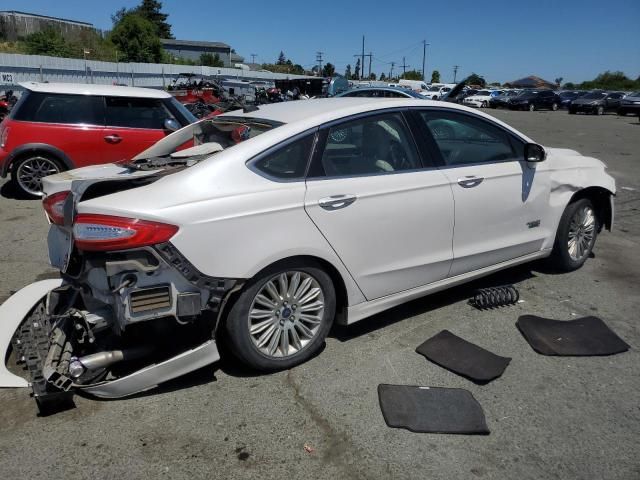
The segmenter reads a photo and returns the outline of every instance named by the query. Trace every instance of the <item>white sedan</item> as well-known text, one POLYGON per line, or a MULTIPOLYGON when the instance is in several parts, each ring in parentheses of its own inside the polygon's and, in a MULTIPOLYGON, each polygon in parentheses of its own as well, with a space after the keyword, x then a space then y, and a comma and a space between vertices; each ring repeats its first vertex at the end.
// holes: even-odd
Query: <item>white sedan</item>
MULTIPOLYGON (((602 162, 567 149, 542 147, 523 134, 491 116, 458 105, 411 99, 339 98, 275 104, 233 112, 191 125, 171 134, 127 164, 87 167, 44 178, 45 208, 51 224, 49 246, 51 263, 61 270, 63 279, 31 284, 0 307, 0 346, 8 344, 17 328, 18 351, 39 359, 29 367, 41 377, 32 386, 40 403, 56 393, 78 389, 105 398, 132 394, 218 360, 217 342, 226 342, 239 361, 265 372, 290 368, 318 353, 333 323, 351 324, 412 299, 522 263, 551 256, 554 267, 564 271, 576 270, 587 260, 601 229, 612 227, 615 184, 602 162), (50 337, 53 353, 35 340, 50 337)), ((23 384, 2 367, 0 382, 23 384)))
POLYGON ((503 93, 502 91, 498 90, 481 90, 474 94, 465 98, 462 103, 467 106, 481 108, 487 108, 491 99, 503 93))

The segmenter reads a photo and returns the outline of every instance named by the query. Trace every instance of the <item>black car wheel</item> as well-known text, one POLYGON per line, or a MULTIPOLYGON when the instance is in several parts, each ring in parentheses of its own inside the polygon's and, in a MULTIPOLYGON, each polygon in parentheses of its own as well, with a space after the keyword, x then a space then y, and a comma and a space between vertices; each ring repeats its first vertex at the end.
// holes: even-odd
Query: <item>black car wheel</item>
POLYGON ((536 108, 534 104, 532 102, 530 105, 529 103, 528 110, 531 112, 535 111, 536 108))
POLYGON ((598 115, 603 115, 605 110, 604 107, 604 106, 599 105, 601 106, 597 106, 595 113, 598 115))
POLYGON ((584 264, 591 253, 595 244, 597 235, 600 228, 600 223, 592 203, 587 199, 580 199, 568 205, 562 215, 558 228, 552 254, 550 259, 554 267, 561 271, 568 272, 578 269, 584 264))
POLYGON ((558 104, 554 102, 551 107, 551 108, 553 111, 557 111, 558 109, 558 104))
POLYGON ((569 108, 568 113, 571 114, 576 114, 576 110, 571 108, 569 108))
POLYGON ((617 115, 621 116, 625 116, 627 115, 627 111, 623 109, 618 109, 617 114, 617 115))

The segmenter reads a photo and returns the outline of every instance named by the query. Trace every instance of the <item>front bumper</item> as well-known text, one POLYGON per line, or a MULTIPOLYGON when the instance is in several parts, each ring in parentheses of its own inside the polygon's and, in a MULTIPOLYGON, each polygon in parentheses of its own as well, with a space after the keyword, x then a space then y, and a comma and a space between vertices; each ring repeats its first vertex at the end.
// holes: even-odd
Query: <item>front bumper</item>
POLYGON ((466 106, 478 108, 482 107, 483 101, 477 100, 470 100, 466 99, 462 103, 466 106))

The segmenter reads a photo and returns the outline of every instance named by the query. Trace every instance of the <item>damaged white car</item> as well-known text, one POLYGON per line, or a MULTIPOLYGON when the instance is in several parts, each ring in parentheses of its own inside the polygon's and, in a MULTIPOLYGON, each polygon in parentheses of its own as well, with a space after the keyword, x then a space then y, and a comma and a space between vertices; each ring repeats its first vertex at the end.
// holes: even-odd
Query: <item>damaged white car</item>
POLYGON ((4 386, 31 386, 38 403, 43 407, 78 390, 101 397, 121 397, 139 392, 219 360, 217 342, 227 342, 238 360, 256 369, 270 371, 294 367, 318 352, 334 321, 348 325, 406 301, 518 264, 550 256, 557 269, 578 269, 587 259, 602 228, 612 228, 615 183, 602 162, 570 150, 543 147, 497 119, 461 106, 421 100, 341 98, 282 103, 237 111, 191 125, 171 134, 127 164, 87 167, 44 178, 44 207, 51 225, 48 237, 51 264, 60 269, 61 279, 37 282, 12 295, 0 308, 0 347, 26 368, 29 378, 24 380, 0 364, 0 383, 4 386))

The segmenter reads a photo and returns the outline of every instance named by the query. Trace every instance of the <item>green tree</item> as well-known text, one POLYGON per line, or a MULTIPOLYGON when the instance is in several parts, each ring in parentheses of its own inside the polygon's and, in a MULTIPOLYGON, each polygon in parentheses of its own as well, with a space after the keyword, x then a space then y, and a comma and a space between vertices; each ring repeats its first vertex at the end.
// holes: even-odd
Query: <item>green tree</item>
POLYGON ((422 80, 422 73, 416 70, 411 70, 403 73, 400 78, 410 80, 422 80))
POLYGON ((114 27, 110 35, 110 40, 122 54, 123 61, 134 62, 155 63, 159 63, 163 57, 163 51, 154 25, 148 20, 136 14, 129 13, 124 16, 114 27))
POLYGON ((324 77, 333 77, 335 73, 335 66, 329 62, 327 62, 323 68, 323 73, 322 73, 324 77))
POLYGON ((386 80, 386 76, 384 72, 383 71, 380 75, 380 81, 384 81, 386 80))
POLYGON ((594 79, 590 81, 583 82, 578 86, 582 89, 595 89, 618 90, 632 90, 640 88, 640 81, 629 79, 622 71, 607 71, 600 74, 594 79))
POLYGON ((486 80, 481 76, 475 73, 472 73, 472 74, 468 76, 465 82, 470 85, 478 85, 482 87, 486 86, 486 80))
POLYGON ((219 54, 204 53, 200 55, 200 64, 204 66, 215 67, 224 67, 224 62, 220 58, 219 54))
POLYGON ((174 38, 171 31, 171 26, 167 21, 168 15, 161 12, 162 6, 162 2, 155 0, 142 0, 141 4, 133 11, 151 22, 155 27, 157 35, 161 38, 165 38, 170 39, 174 38))
POLYGON ((369 77, 369 80, 376 80, 376 74, 373 72, 372 71, 369 77))
POLYGON ((280 65, 285 65, 286 63, 286 59, 285 55, 283 51, 281 51, 278 57, 277 63, 275 64, 280 65))
POLYGON ((564 77, 559 77, 555 79, 555 81, 556 85, 560 86, 562 82, 563 78, 564 77))
POLYGON ((305 71, 303 66, 299 64, 294 64, 292 69, 291 72, 291 73, 299 75, 304 75, 305 73, 305 71))
POLYGON ((351 67, 351 66, 349 63, 346 67, 345 71, 345 75, 344 75, 347 80, 350 80, 352 76, 351 67))
POLYGON ((434 70, 432 73, 431 79, 431 83, 439 83, 440 81, 440 74, 438 70, 434 70))
POLYGON ((361 67, 360 62, 360 58, 358 58, 355 65, 354 73, 353 78, 356 79, 360 79, 360 71, 361 67))
POLYGON ((68 57, 72 56, 72 51, 59 29, 52 27, 48 27, 40 31, 27 36, 25 40, 27 53, 34 55, 44 55, 60 57, 68 57))
POLYGON ((146 19, 152 23, 159 38, 166 38, 170 39, 174 38, 171 32, 171 26, 167 21, 168 15, 161 12, 162 6, 162 2, 155 0, 142 0, 139 6, 131 9, 127 9, 123 7, 116 11, 111 17, 114 26, 122 21, 125 16, 131 14, 136 14, 146 19))
POLYGON ((564 90, 565 89, 572 90, 576 89, 576 85, 575 84, 571 82, 568 82, 563 85, 564 90))

